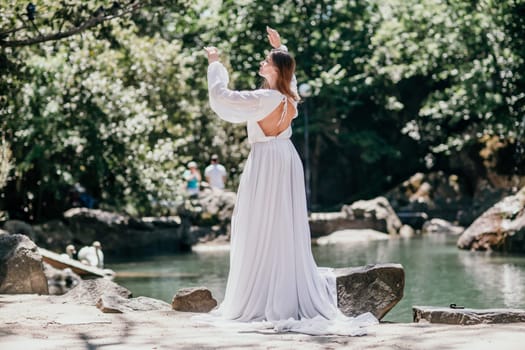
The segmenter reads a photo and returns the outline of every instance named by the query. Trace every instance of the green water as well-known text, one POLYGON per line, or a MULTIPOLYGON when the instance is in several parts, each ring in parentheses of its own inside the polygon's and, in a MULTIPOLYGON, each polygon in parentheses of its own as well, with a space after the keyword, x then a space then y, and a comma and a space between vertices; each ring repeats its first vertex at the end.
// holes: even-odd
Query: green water
MULTIPOLYGON (((359 266, 376 263, 399 263, 404 266, 406 277, 404 297, 387 315, 383 320, 397 322, 412 322, 412 305, 447 306, 452 303, 474 308, 525 308, 525 256, 516 256, 493 253, 463 251, 455 247, 456 238, 437 235, 407 239, 396 239, 348 245, 337 245, 312 247, 318 266, 345 267, 359 266)), ((229 252, 206 252, 154 257, 146 260, 110 264, 106 266, 130 277, 117 278, 116 282, 130 289, 135 296, 147 296, 170 302, 177 290, 184 287, 205 286, 211 290, 214 297, 219 301, 223 299, 229 264, 229 252)))

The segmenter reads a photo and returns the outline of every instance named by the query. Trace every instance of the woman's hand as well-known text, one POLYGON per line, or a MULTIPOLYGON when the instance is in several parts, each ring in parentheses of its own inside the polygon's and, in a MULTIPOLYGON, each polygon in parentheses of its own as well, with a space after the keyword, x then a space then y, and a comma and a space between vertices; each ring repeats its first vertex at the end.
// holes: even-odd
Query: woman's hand
POLYGON ((219 60, 219 50, 215 47, 211 46, 213 47, 204 47, 205 52, 206 51, 208 59, 208 63, 210 64, 214 62, 219 60))
POLYGON ((278 48, 281 46, 281 42, 279 33, 275 30, 271 28, 268 26, 266 26, 267 34, 268 32, 268 37, 270 44, 273 48, 278 48))

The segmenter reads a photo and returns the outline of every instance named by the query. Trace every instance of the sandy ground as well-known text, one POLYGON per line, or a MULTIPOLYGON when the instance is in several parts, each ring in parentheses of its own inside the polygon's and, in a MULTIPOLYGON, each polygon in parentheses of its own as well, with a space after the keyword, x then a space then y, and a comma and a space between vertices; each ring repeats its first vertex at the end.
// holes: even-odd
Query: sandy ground
POLYGON ((246 349, 337 349, 341 348, 356 349, 434 349, 447 350, 451 349, 500 350, 525 349, 525 323, 492 325, 460 326, 425 324, 381 324, 369 328, 369 334, 362 337, 328 336, 312 336, 289 333, 275 333, 271 330, 257 331, 242 331, 197 324, 189 318, 195 314, 170 311, 133 312, 124 314, 104 314, 94 306, 52 303, 49 296, 23 295, 0 295, 0 350, 65 349, 246 349))

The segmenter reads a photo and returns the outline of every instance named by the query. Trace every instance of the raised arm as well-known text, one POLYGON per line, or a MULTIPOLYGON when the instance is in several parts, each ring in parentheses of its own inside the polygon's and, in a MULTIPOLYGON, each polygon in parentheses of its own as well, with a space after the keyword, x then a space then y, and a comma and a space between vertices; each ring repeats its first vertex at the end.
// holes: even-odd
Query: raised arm
MULTIPOLYGON (((282 50, 288 52, 288 48, 284 45, 281 42, 280 36, 277 30, 271 28, 267 26, 266 28, 269 42, 271 46, 275 49, 282 50)), ((294 74, 290 83, 291 90, 296 94, 298 95, 297 82, 295 74, 294 74)))
POLYGON ((218 60, 218 49, 213 48, 205 48, 208 54, 209 63, 207 75, 210 105, 213 110, 221 119, 234 123, 239 123, 249 121, 258 121, 265 117, 278 106, 282 99, 282 95, 278 92, 274 90, 264 89, 249 91, 240 91, 232 90, 227 87, 229 82, 229 76, 227 70, 218 60))

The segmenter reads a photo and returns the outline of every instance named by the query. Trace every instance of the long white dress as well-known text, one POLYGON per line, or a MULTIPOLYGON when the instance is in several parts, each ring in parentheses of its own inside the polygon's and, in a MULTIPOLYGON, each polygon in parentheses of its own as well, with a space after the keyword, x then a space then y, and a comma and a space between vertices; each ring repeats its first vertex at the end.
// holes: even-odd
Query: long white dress
MULTIPOLYGON (((267 116, 282 102, 288 103, 286 97, 277 90, 263 89, 251 91, 234 91, 227 88, 229 77, 225 68, 220 62, 212 62, 208 68, 208 77, 210 105, 220 118, 234 123, 247 122, 248 140, 252 147, 241 177, 231 227, 230 269, 224 299, 219 308, 212 312, 213 317, 246 322, 261 321, 269 323, 279 331, 291 331, 312 334, 330 334, 361 335, 365 333, 363 326, 377 323, 377 319, 370 313, 354 318, 347 318, 338 310, 335 279, 330 269, 318 269, 312 255, 302 163, 290 138, 292 133, 291 126, 276 136, 266 136, 257 122, 267 116)), ((295 76, 291 88, 296 89, 295 76)))

